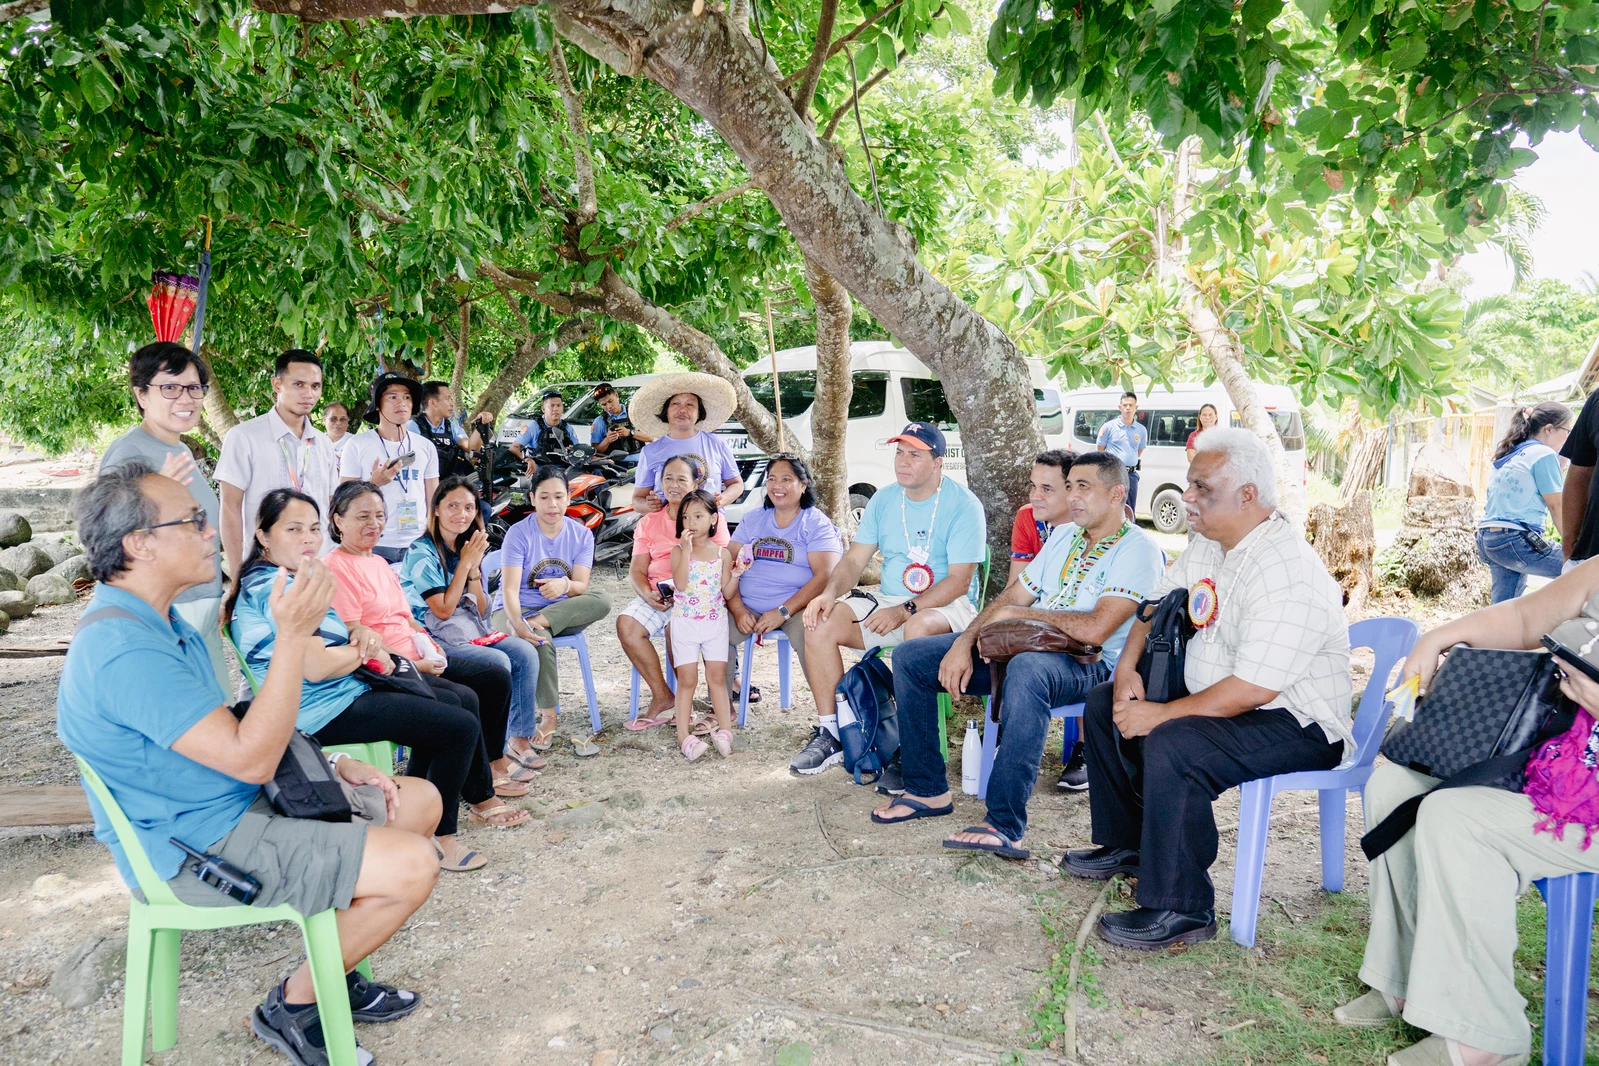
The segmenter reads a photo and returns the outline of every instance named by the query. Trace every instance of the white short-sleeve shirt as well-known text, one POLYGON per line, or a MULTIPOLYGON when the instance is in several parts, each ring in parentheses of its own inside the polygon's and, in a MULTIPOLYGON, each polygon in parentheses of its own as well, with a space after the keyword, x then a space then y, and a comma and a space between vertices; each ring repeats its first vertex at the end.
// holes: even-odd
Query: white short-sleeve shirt
POLYGON ((1187 548, 1161 579, 1152 598, 1159 599, 1174 588, 1190 588, 1208 576, 1215 584, 1220 609, 1216 621, 1187 641, 1184 678, 1190 692, 1199 692, 1231 675, 1280 694, 1269 706, 1287 708, 1302 725, 1319 724, 1329 742, 1343 742, 1346 763, 1356 751, 1352 736, 1350 648, 1341 591, 1312 547, 1279 511, 1225 553, 1218 543, 1193 533, 1187 548))
MULTIPOLYGON (((215 471, 216 479, 243 492, 242 516, 245 551, 253 535, 260 501, 274 488, 295 488, 316 500, 323 519, 325 551, 333 546, 327 534, 328 503, 337 484, 337 457, 328 436, 305 419, 303 434, 298 435, 283 420, 274 407, 264 414, 240 423, 226 434, 215 471)), ((229 561, 236 568, 239 561, 229 561)))
POLYGON ((340 478, 369 479, 375 461, 387 462, 408 452, 415 452, 415 461, 400 470, 392 481, 381 487, 386 515, 384 531, 378 543, 382 548, 405 549, 425 530, 429 505, 425 481, 439 479, 439 466, 436 447, 407 423, 404 437, 399 441, 387 441, 374 429, 355 434, 342 452, 339 469, 340 478))

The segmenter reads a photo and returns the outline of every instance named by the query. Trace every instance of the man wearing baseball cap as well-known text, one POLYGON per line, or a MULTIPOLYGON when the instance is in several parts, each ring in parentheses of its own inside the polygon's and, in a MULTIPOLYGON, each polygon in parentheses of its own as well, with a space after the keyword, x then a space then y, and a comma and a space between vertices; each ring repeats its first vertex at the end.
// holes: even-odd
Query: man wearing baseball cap
POLYGON ((511 451, 518 457, 528 461, 531 467, 545 451, 554 448, 568 448, 578 443, 577 435, 564 419, 564 399, 557 388, 546 388, 541 395, 542 417, 531 422, 511 446, 511 451))
MULTIPOLYGON (((850 548, 834 569, 827 588, 806 607, 806 675, 818 702, 819 722, 815 735, 789 765, 792 774, 814 775, 843 760, 832 699, 843 673, 841 648, 893 647, 911 638, 962 632, 978 613, 969 593, 986 544, 986 518, 980 503, 968 489, 943 475, 946 438, 935 424, 914 421, 886 442, 894 446, 896 483, 877 492, 869 502, 850 548), (855 589, 856 582, 876 551, 883 554, 879 591, 874 594, 855 589)), ((885 773, 885 787, 897 787, 897 765, 885 773)))

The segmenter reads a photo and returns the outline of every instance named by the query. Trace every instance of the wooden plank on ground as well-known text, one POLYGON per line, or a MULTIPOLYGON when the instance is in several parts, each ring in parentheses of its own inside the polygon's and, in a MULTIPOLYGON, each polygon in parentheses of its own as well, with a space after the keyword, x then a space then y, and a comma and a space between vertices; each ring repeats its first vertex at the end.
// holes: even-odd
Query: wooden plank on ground
POLYGON ((0 827, 75 825, 92 822, 92 817, 84 790, 79 785, 62 786, 0 787, 0 827))
POLYGON ((22 659, 53 656, 64 656, 67 652, 69 645, 66 639, 45 644, 0 646, 0 659, 22 659))

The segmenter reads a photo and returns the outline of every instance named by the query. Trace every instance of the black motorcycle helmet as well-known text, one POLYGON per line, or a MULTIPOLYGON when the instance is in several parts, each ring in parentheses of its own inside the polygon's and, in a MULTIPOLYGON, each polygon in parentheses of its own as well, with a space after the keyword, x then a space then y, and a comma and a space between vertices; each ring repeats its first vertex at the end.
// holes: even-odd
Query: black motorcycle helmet
POLYGON ((368 408, 363 417, 366 422, 373 425, 379 424, 381 396, 388 387, 394 385, 403 385, 409 390, 413 403, 412 417, 422 412, 424 405, 423 391, 419 382, 396 371, 384 371, 374 379, 371 387, 368 408))

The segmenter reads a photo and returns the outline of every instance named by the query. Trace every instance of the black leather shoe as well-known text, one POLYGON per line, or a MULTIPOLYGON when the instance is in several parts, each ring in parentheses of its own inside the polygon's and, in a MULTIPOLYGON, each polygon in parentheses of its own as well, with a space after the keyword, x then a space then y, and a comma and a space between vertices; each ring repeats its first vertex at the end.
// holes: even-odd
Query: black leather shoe
POLYGON ((1062 771, 1057 783, 1057 789, 1064 791, 1086 791, 1089 787, 1084 748, 1079 742, 1074 748, 1062 771))
POLYGON ((1120 874, 1137 875, 1139 868, 1139 853, 1132 850, 1105 846, 1091 849, 1068 850, 1060 863, 1063 872, 1086 879, 1107 880, 1120 874))
POLYGON ((1156 950, 1182 943, 1193 943, 1213 939, 1217 934, 1217 925, 1213 909, 1188 913, 1140 907, 1129 911, 1106 913, 1098 921, 1098 933, 1104 939, 1119 946, 1136 950, 1156 950))

